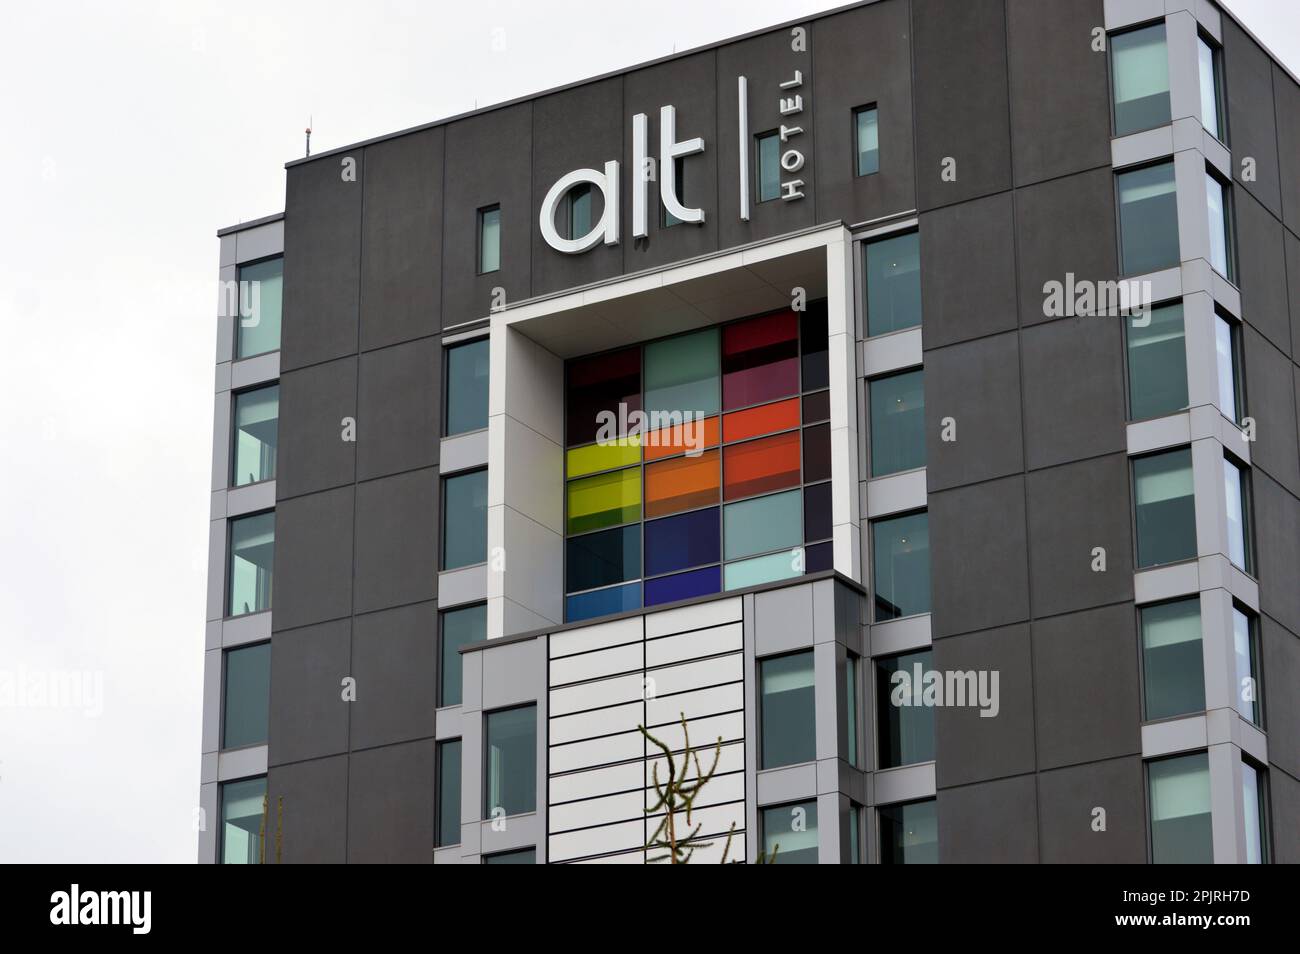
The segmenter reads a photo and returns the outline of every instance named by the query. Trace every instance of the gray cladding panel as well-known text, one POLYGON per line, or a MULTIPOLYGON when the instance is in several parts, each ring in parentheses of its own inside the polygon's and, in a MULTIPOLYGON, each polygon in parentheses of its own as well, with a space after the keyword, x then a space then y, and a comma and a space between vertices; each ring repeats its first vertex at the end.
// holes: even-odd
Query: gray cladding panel
POLYGON ((353 544, 353 487, 347 487, 280 501, 276 511, 275 568, 273 599, 273 628, 277 631, 347 616, 352 612, 353 544))
POLYGON ((1273 90, 1273 70, 1267 54, 1229 17, 1223 17, 1224 84, 1226 92, 1229 142, 1232 152, 1234 178, 1277 216, 1281 214, 1281 200, 1273 90), (1255 159, 1255 182, 1242 182, 1243 158, 1255 159))
POLYGON ((349 484, 355 479, 356 442, 343 440, 344 418, 357 416, 357 358, 348 357, 320 365, 284 372, 280 380, 280 407, 276 491, 280 500, 349 484))

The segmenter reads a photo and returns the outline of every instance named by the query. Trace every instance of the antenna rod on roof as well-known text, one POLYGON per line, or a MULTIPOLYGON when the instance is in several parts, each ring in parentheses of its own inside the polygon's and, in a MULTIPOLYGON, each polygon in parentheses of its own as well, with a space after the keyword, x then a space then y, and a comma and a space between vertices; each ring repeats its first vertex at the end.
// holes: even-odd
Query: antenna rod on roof
POLYGON ((312 117, 309 116, 309 123, 305 130, 306 143, 305 156, 309 158, 311 154, 310 149, 310 141, 312 130, 311 125, 312 121, 312 117))

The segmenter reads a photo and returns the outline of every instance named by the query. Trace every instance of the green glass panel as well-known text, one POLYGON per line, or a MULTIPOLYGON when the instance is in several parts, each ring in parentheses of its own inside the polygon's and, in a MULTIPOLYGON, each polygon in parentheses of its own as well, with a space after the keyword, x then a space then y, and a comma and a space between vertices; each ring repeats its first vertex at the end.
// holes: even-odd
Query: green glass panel
POLYGON ((871 474, 876 477, 923 467, 926 463, 923 371, 918 370, 870 381, 871 433, 871 474))
POLYGON ((1113 77, 1115 132, 1120 136, 1168 123, 1171 117, 1169 67, 1164 23, 1110 37, 1113 77))
POLYGON ((1136 316, 1126 320, 1131 419, 1140 420, 1167 415, 1186 408, 1188 404, 1187 367, 1184 341, 1184 318, 1181 302, 1149 310, 1149 314, 1136 316))
POLYGON ((223 748, 234 748, 267 742, 270 683, 270 667, 271 651, 270 642, 255 645, 227 651, 225 655, 225 679, 223 713, 223 748))
POLYGON ((818 864, 818 841, 817 804, 814 800, 797 804, 762 809, 763 850, 768 858, 777 864, 818 864))
POLYGON ((799 576, 803 573, 801 553, 798 560, 792 551, 784 551, 729 564, 724 568, 724 589, 732 590, 799 576))
POLYGON ((442 633, 439 705, 444 706, 459 705, 462 701, 462 656, 459 650, 464 646, 486 639, 486 603, 443 612, 441 617, 442 633))
POLYGON ((921 325, 921 313, 919 235, 915 232, 866 244, 865 254, 868 324, 868 334, 873 336, 921 325))
POLYGON ((1195 558, 1197 547, 1191 451, 1185 448, 1135 460, 1133 465, 1138 552, 1138 564, 1140 568, 1172 563, 1195 558))
POLYGON ((536 706, 528 706, 489 713, 486 718, 486 786, 484 792, 484 818, 493 818, 503 813, 508 816, 536 811, 536 706))
POLYGON ((486 470, 480 470, 444 479, 443 524, 443 569, 448 570, 483 563, 487 558, 487 498, 488 474, 486 470))
POLYGON ((639 463, 641 456, 639 437, 617 439, 607 444, 594 444, 568 450, 566 456, 566 476, 570 478, 582 476, 600 471, 616 469, 639 463))
POLYGON ((230 559, 227 615, 234 616, 271 609, 274 560, 275 513, 263 513, 230 521, 230 559))
MULTIPOLYGON (((644 348, 645 411, 650 414, 695 412, 707 416, 718 413, 720 397, 719 331, 716 327, 652 343, 644 348)), ((651 429, 661 425, 652 418, 647 424, 651 429)))
POLYGON ((1153 720, 1205 711, 1204 670, 1200 601, 1194 598, 1145 607, 1140 612, 1143 650, 1143 671, 1146 720, 1153 720))
POLYGON ((1178 265, 1180 253, 1176 188, 1173 162, 1160 164, 1117 174, 1120 200, 1121 266, 1123 275, 1133 275, 1156 271, 1178 265))
POLYGON ((732 560, 774 550, 788 551, 802 543, 802 491, 795 490, 727 505, 724 509, 724 559, 732 560))
POLYGON ((226 864, 259 864, 266 836, 260 835, 264 821, 264 801, 266 794, 266 776, 226 783, 221 786, 221 863, 226 864))
POLYGON ((759 193, 758 198, 760 202, 777 199, 780 194, 781 171, 779 163, 780 151, 780 140, 778 134, 773 133, 758 138, 758 177, 759 193))
POLYGON ((278 443, 278 407, 279 385, 267 387, 239 394, 235 396, 232 479, 232 486, 241 486, 274 478, 276 474, 276 459, 278 443))
POLYGON ((458 844, 461 840, 461 804, 462 744, 460 738, 440 743, 438 747, 438 814, 436 838, 436 846, 441 847, 458 844))
POLYGON ((1148 767, 1152 849, 1153 863, 1208 864, 1213 862, 1210 785, 1207 753, 1201 753, 1149 762, 1148 767))
POLYGON ((641 468, 631 468, 571 481, 567 486, 567 533, 574 534, 638 520, 641 514, 641 468))
POLYGON ((238 271, 239 291, 239 313, 237 317, 237 341, 236 358, 243 358, 278 350, 280 345, 283 280, 283 258, 241 267, 238 271))

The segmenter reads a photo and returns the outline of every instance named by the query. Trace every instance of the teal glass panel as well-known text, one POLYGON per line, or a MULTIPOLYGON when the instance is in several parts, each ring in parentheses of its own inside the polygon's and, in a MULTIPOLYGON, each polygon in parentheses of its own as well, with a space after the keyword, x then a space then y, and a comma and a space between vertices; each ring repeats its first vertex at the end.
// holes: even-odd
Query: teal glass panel
POLYGON ((775 550, 789 551, 802 543, 802 491, 794 490, 727 505, 724 509, 724 559, 733 560, 775 550))
POLYGON ((239 293, 239 310, 237 325, 236 357, 241 359, 278 350, 280 346, 283 286, 283 258, 275 259, 240 267, 238 271, 239 293))
POLYGON ((868 243, 865 252, 868 334, 874 336, 921 325, 920 257, 918 233, 913 232, 899 236, 868 243))
POLYGON ((793 549, 789 551, 783 551, 730 564, 724 568, 724 589, 732 590, 795 577, 803 574, 803 560, 802 547, 797 554, 793 549))
MULTIPOLYGON (((644 408, 650 414, 677 414, 692 412, 706 416, 717 414, 719 410, 720 384, 719 329, 712 328, 651 343, 644 347, 644 408)), ((681 418, 656 421, 652 418, 648 425, 652 429, 680 422, 681 418)))

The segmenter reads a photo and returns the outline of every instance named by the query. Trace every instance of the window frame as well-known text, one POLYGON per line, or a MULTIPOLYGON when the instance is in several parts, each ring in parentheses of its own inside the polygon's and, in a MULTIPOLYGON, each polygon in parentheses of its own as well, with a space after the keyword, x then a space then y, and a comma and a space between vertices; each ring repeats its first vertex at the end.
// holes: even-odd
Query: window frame
MULTIPOLYGON (((1202 127, 1226 147, 1229 147, 1229 128, 1227 112, 1227 95, 1224 65, 1223 45, 1198 25, 1197 35, 1198 43, 1204 43, 1211 53, 1214 91, 1218 123, 1217 130, 1210 130, 1204 123, 1205 117, 1201 115, 1202 127)), ((1198 44, 1198 96, 1200 79, 1199 46, 1198 44)))
POLYGON ((760 205, 770 202, 780 201, 781 197, 780 134, 777 128, 753 135, 753 140, 755 180, 755 205, 760 205), (777 152, 777 188, 775 194, 767 198, 763 198, 762 187, 763 178, 762 155, 762 143, 769 139, 776 139, 778 145, 777 152))
MULTIPOLYGON (((227 454, 228 463, 227 472, 227 490, 240 490, 244 488, 257 486, 275 481, 276 476, 244 484, 236 484, 236 477, 238 429, 237 419, 239 399, 243 396, 274 387, 279 389, 281 381, 277 378, 270 381, 260 382, 245 388, 235 390, 230 393, 230 421, 227 454)), ((280 400, 278 392, 276 403, 277 409, 277 436, 280 407, 280 400)), ((278 477, 278 453, 279 445, 277 439, 277 464, 276 471, 278 477)))
POLYGON ((463 706, 463 696, 460 702, 447 703, 444 696, 446 670, 443 664, 443 658, 445 654, 445 617, 449 614, 488 606, 485 600, 478 600, 461 604, 457 604, 438 609, 436 623, 436 645, 437 659, 436 664, 435 709, 463 706))
POLYGON ((532 807, 521 812, 500 816, 506 818, 536 813, 539 795, 536 774, 539 765, 544 763, 537 758, 535 749, 538 742, 538 706, 536 701, 531 701, 482 711, 482 742, 480 783, 482 787, 480 808, 482 821, 490 821, 494 818, 489 801, 491 797, 490 730, 490 721, 493 716, 515 711, 529 709, 533 714, 534 775, 533 783, 532 807))
POLYGON ((805 765, 816 761, 816 665, 815 654, 812 647, 807 647, 760 657, 755 660, 757 669, 756 688, 757 716, 756 725, 758 770, 784 769, 792 766, 805 765), (765 724, 765 699, 763 671, 764 664, 788 658, 807 655, 812 673, 814 697, 812 709, 812 726, 813 736, 812 743, 813 757, 808 760, 771 765, 766 764, 764 748, 765 724))
MULTIPOLYGON (((1115 232, 1117 256, 1118 280, 1130 279, 1137 276, 1156 272, 1129 272, 1125 270, 1124 232, 1122 191, 1120 185, 1121 178, 1126 175, 1162 166, 1168 166, 1174 183, 1175 203, 1177 195, 1177 183, 1175 158, 1171 155, 1112 170, 1114 200, 1115 232)), ((1181 267, 1182 255, 1181 236, 1177 233, 1180 226, 1177 210, 1175 207, 1175 243, 1177 247, 1176 260, 1154 271, 1158 272, 1181 267)))
POLYGON ((1272 841, 1273 827, 1271 823, 1269 771, 1268 767, 1243 753, 1241 757, 1243 769, 1248 766, 1255 772, 1258 804, 1260 853, 1259 864, 1265 865, 1273 863, 1274 855, 1272 841))
MULTIPOLYGON (((1242 542, 1244 566, 1239 566, 1231 561, 1232 565, 1253 579, 1257 578, 1256 539, 1254 520, 1252 468, 1225 448, 1223 455, 1224 463, 1235 468, 1238 478, 1238 484, 1241 501, 1241 512, 1239 516, 1242 526, 1242 542)), ((1225 521, 1227 503, 1225 486, 1225 521)), ((1225 525, 1225 535, 1228 531, 1228 525, 1225 525)))
MULTIPOLYGON (((1206 181, 1213 180, 1219 187, 1222 195, 1226 274, 1218 273, 1236 288, 1239 284, 1239 268, 1237 260, 1238 245, 1237 238, 1236 205, 1232 182, 1225 179, 1219 172, 1207 162, 1205 166, 1206 181)), ((1208 215, 1208 196, 1207 199, 1207 227, 1209 226, 1208 215)), ((1211 261, 1212 272, 1218 272, 1211 261)))
MULTIPOLYGON (((446 795, 445 773, 443 769, 443 754, 447 747, 454 744, 460 747, 461 767, 461 778, 463 782, 463 756, 464 752, 463 737, 436 740, 435 752, 437 776, 435 789, 434 838, 434 850, 458 846, 462 843, 462 822, 458 819, 456 825, 456 842, 443 842, 441 828, 442 816, 446 795)), ((456 800, 458 807, 463 809, 461 793, 457 791, 456 800)))
POLYGON ((457 350, 479 345, 487 345, 489 358, 489 389, 491 380, 490 365, 490 337, 485 335, 475 337, 453 342, 442 347, 441 438, 446 439, 488 431, 488 423, 482 427, 453 433, 449 432, 449 414, 451 406, 451 353, 457 350))
POLYGON ((1145 631, 1143 625, 1143 615, 1145 611, 1175 604, 1195 602, 1197 606, 1198 645, 1204 653, 1205 638, 1202 603, 1199 594, 1188 594, 1136 605, 1136 617, 1139 687, 1139 716, 1142 724, 1154 724, 1196 717, 1205 713, 1207 703, 1204 669, 1200 669, 1202 705, 1200 709, 1154 717, 1148 715, 1147 666, 1145 631))
POLYGON ((255 259, 236 263, 236 311, 234 317, 235 324, 231 360, 235 363, 250 360, 267 355, 279 353, 282 349, 283 339, 283 320, 284 252, 282 251, 255 259), (242 323, 242 270, 261 265, 275 260, 281 260, 281 324, 279 340, 276 348, 244 356, 240 356, 241 342, 244 327, 242 323))
MULTIPOLYGON (((1133 552, 1135 573, 1172 566, 1177 566, 1193 562, 1199 558, 1200 539, 1193 520, 1194 551, 1192 555, 1173 562, 1145 564, 1141 564, 1140 533, 1138 516, 1137 481, 1138 483, 1137 466, 1138 462, 1186 450, 1191 458, 1192 448, 1190 444, 1180 444, 1128 457, 1129 465, 1130 501, 1133 552)), ((1193 481, 1193 505, 1195 501, 1194 483, 1195 479, 1195 466, 1194 459, 1188 461, 1193 481)))
MULTIPOLYGON (((758 848, 761 853, 766 853, 767 833, 766 813, 785 809, 787 810, 807 806, 811 806, 815 821, 814 829, 818 848, 818 861, 813 863, 820 863, 821 832, 818 800, 815 795, 810 798, 799 798, 789 801, 782 801, 775 804, 758 806, 758 848)), ((779 860, 781 854, 779 841, 777 847, 776 856, 779 860)), ((766 863, 772 863, 770 856, 766 863)))
POLYGON ((878 524, 923 514, 926 515, 927 553, 930 553, 929 539, 928 506, 919 508, 891 513, 868 519, 871 577, 867 588, 871 603, 871 625, 930 615, 933 613, 933 564, 932 555, 928 558, 930 581, 929 607, 924 612, 907 614, 883 619, 876 618, 876 603, 878 596, 876 584, 876 569, 879 564, 877 554, 875 529, 878 524))
MULTIPOLYGON (((1231 370, 1236 411, 1236 418, 1227 418, 1238 428, 1248 415, 1248 398, 1245 377, 1244 342, 1243 322, 1217 305, 1215 309, 1216 349, 1216 378, 1220 370, 1218 366, 1217 339, 1218 322, 1222 321, 1229 329, 1231 370)), ((1224 410, 1221 406, 1218 411, 1225 417, 1224 410)), ((1216 393, 1216 402, 1220 396, 1216 393)), ((1216 392, 1218 383, 1216 379, 1216 392)))
POLYGON ((1152 789, 1151 766, 1158 763, 1199 756, 1205 759, 1206 765, 1205 775, 1207 790, 1212 790, 1212 781, 1209 768, 1208 749, 1193 749, 1151 758, 1143 759, 1144 800, 1146 807, 1145 815, 1147 864, 1162 863, 1155 860, 1155 823, 1154 814, 1155 806, 1152 789))
POLYGON ((1169 41, 1167 19, 1163 13, 1156 17, 1139 23, 1130 24, 1106 33, 1106 42, 1108 97, 1111 138, 1122 138, 1137 135, 1172 124, 1172 98, 1173 76, 1168 77, 1170 88, 1168 92, 1171 97, 1171 116, 1169 120, 1156 125, 1119 133, 1117 123, 1115 75, 1115 58, 1113 48, 1113 42, 1115 38, 1159 25, 1165 27, 1165 49, 1167 62, 1169 55, 1169 41))
MULTIPOLYGON (((272 592, 269 604, 264 609, 252 610, 246 613, 231 614, 231 602, 234 578, 233 569, 233 531, 236 523, 249 518, 276 513, 276 509, 272 507, 227 518, 226 523, 225 559, 224 566, 225 582, 223 598, 223 621, 253 616, 259 613, 272 611, 274 607, 274 562, 272 568, 272 592)), ((273 520, 272 541, 273 548, 275 543, 275 525, 273 520)))
POLYGON ((924 416, 925 405, 924 364, 917 364, 912 366, 892 369, 877 375, 864 378, 865 405, 865 419, 869 431, 865 445, 867 480, 877 480, 925 470, 928 465, 928 457, 924 416), (874 471, 875 463, 875 441, 876 431, 872 421, 872 388, 875 383, 912 374, 920 374, 921 378, 922 413, 921 436, 923 453, 926 459, 919 466, 891 471, 877 475, 874 471))
MULTIPOLYGON (((224 849, 226 822, 224 809, 226 788, 231 785, 255 781, 259 779, 263 781, 264 797, 267 803, 266 808, 269 816, 269 773, 264 772, 247 776, 219 781, 217 791, 216 846, 215 864, 224 865, 224 849)), ((264 844, 261 849, 266 849, 264 844)), ((257 864, 263 863, 259 860, 257 864)))
MULTIPOLYGON (((446 493, 448 481, 478 473, 487 474, 489 468, 485 465, 476 465, 461 470, 439 475, 439 486, 438 563, 439 572, 449 572, 461 570, 471 567, 486 565, 490 560, 490 547, 485 553, 484 560, 452 567, 446 566, 446 518, 447 510, 446 493)), ((488 509, 485 503, 484 516, 486 522, 488 509)), ((487 546, 485 530, 485 547, 487 546)))
POLYGON ((850 141, 854 147, 850 160, 851 175, 852 179, 865 178, 874 175, 879 175, 881 171, 879 131, 880 127, 880 114, 878 102, 874 101, 854 108, 851 112, 850 141), (876 112, 877 144, 877 152, 876 170, 864 173, 860 171, 861 144, 858 136, 859 130, 859 116, 869 112, 876 112))
POLYGON ((501 269, 502 236, 501 231, 502 225, 501 206, 499 202, 480 207, 476 211, 476 246, 475 250, 476 264, 476 275, 480 276, 498 273, 501 269), (484 228, 486 216, 494 212, 497 216, 496 224, 497 228, 497 266, 490 269, 484 269, 484 228))
POLYGON ((221 673, 218 728, 219 738, 219 751, 224 752, 267 745, 269 741, 269 681, 270 661, 268 657, 268 693, 267 736, 260 741, 233 747, 228 746, 226 740, 227 717, 228 713, 229 677, 228 661, 231 654, 263 646, 270 650, 271 641, 267 639, 226 647, 221 650, 221 673))
MULTIPOLYGON (((1236 599, 1232 603, 1232 611, 1241 613, 1247 621, 1251 671, 1251 677, 1254 682, 1255 698, 1253 703, 1258 718, 1246 720, 1262 732, 1267 732, 1267 717, 1264 698, 1265 692, 1262 654, 1261 615, 1236 599)), ((1234 700, 1234 707, 1240 717, 1245 718, 1241 715, 1239 707, 1234 700)), ((1240 692, 1240 685, 1234 681, 1237 691, 1240 692)), ((1234 657, 1235 655, 1235 632, 1234 634, 1234 657)))
POLYGON ((893 769, 906 768, 935 762, 937 758, 937 715, 930 706, 931 716, 931 758, 912 761, 900 761, 895 764, 885 764, 884 759, 885 746, 882 745, 882 737, 886 728, 886 722, 881 717, 882 708, 889 704, 889 698, 881 696, 878 684, 881 664, 888 661, 924 654, 929 656, 926 672, 933 671, 933 645, 927 645, 896 652, 882 654, 871 658, 872 686, 875 703, 872 714, 875 729, 872 741, 874 759, 872 763, 875 771, 887 771, 893 769))
MULTIPOLYGON (((1131 361, 1130 338, 1132 323, 1132 315, 1122 318, 1122 330, 1124 357, 1125 401, 1126 425, 1159 419, 1186 412, 1190 408, 1188 406, 1153 417, 1137 417, 1133 410, 1133 374, 1131 361)), ((1187 327, 1186 304, 1184 296, 1179 295, 1149 304, 1151 314, 1160 309, 1175 306, 1181 307, 1183 311, 1183 323, 1182 348, 1185 378, 1187 374, 1187 327)), ((1190 381, 1184 381, 1189 393, 1187 398, 1190 402, 1190 381)))
POLYGON ((875 859, 877 864, 894 864, 892 859, 885 859, 883 855, 884 842, 883 833, 884 820, 882 816, 883 812, 893 809, 904 809, 909 806, 929 803, 935 805, 936 831, 935 849, 936 855, 936 864, 940 861, 938 854, 940 847, 938 827, 937 798, 936 794, 924 797, 907 799, 900 801, 878 803, 872 807, 873 820, 875 824, 876 844, 875 859))

